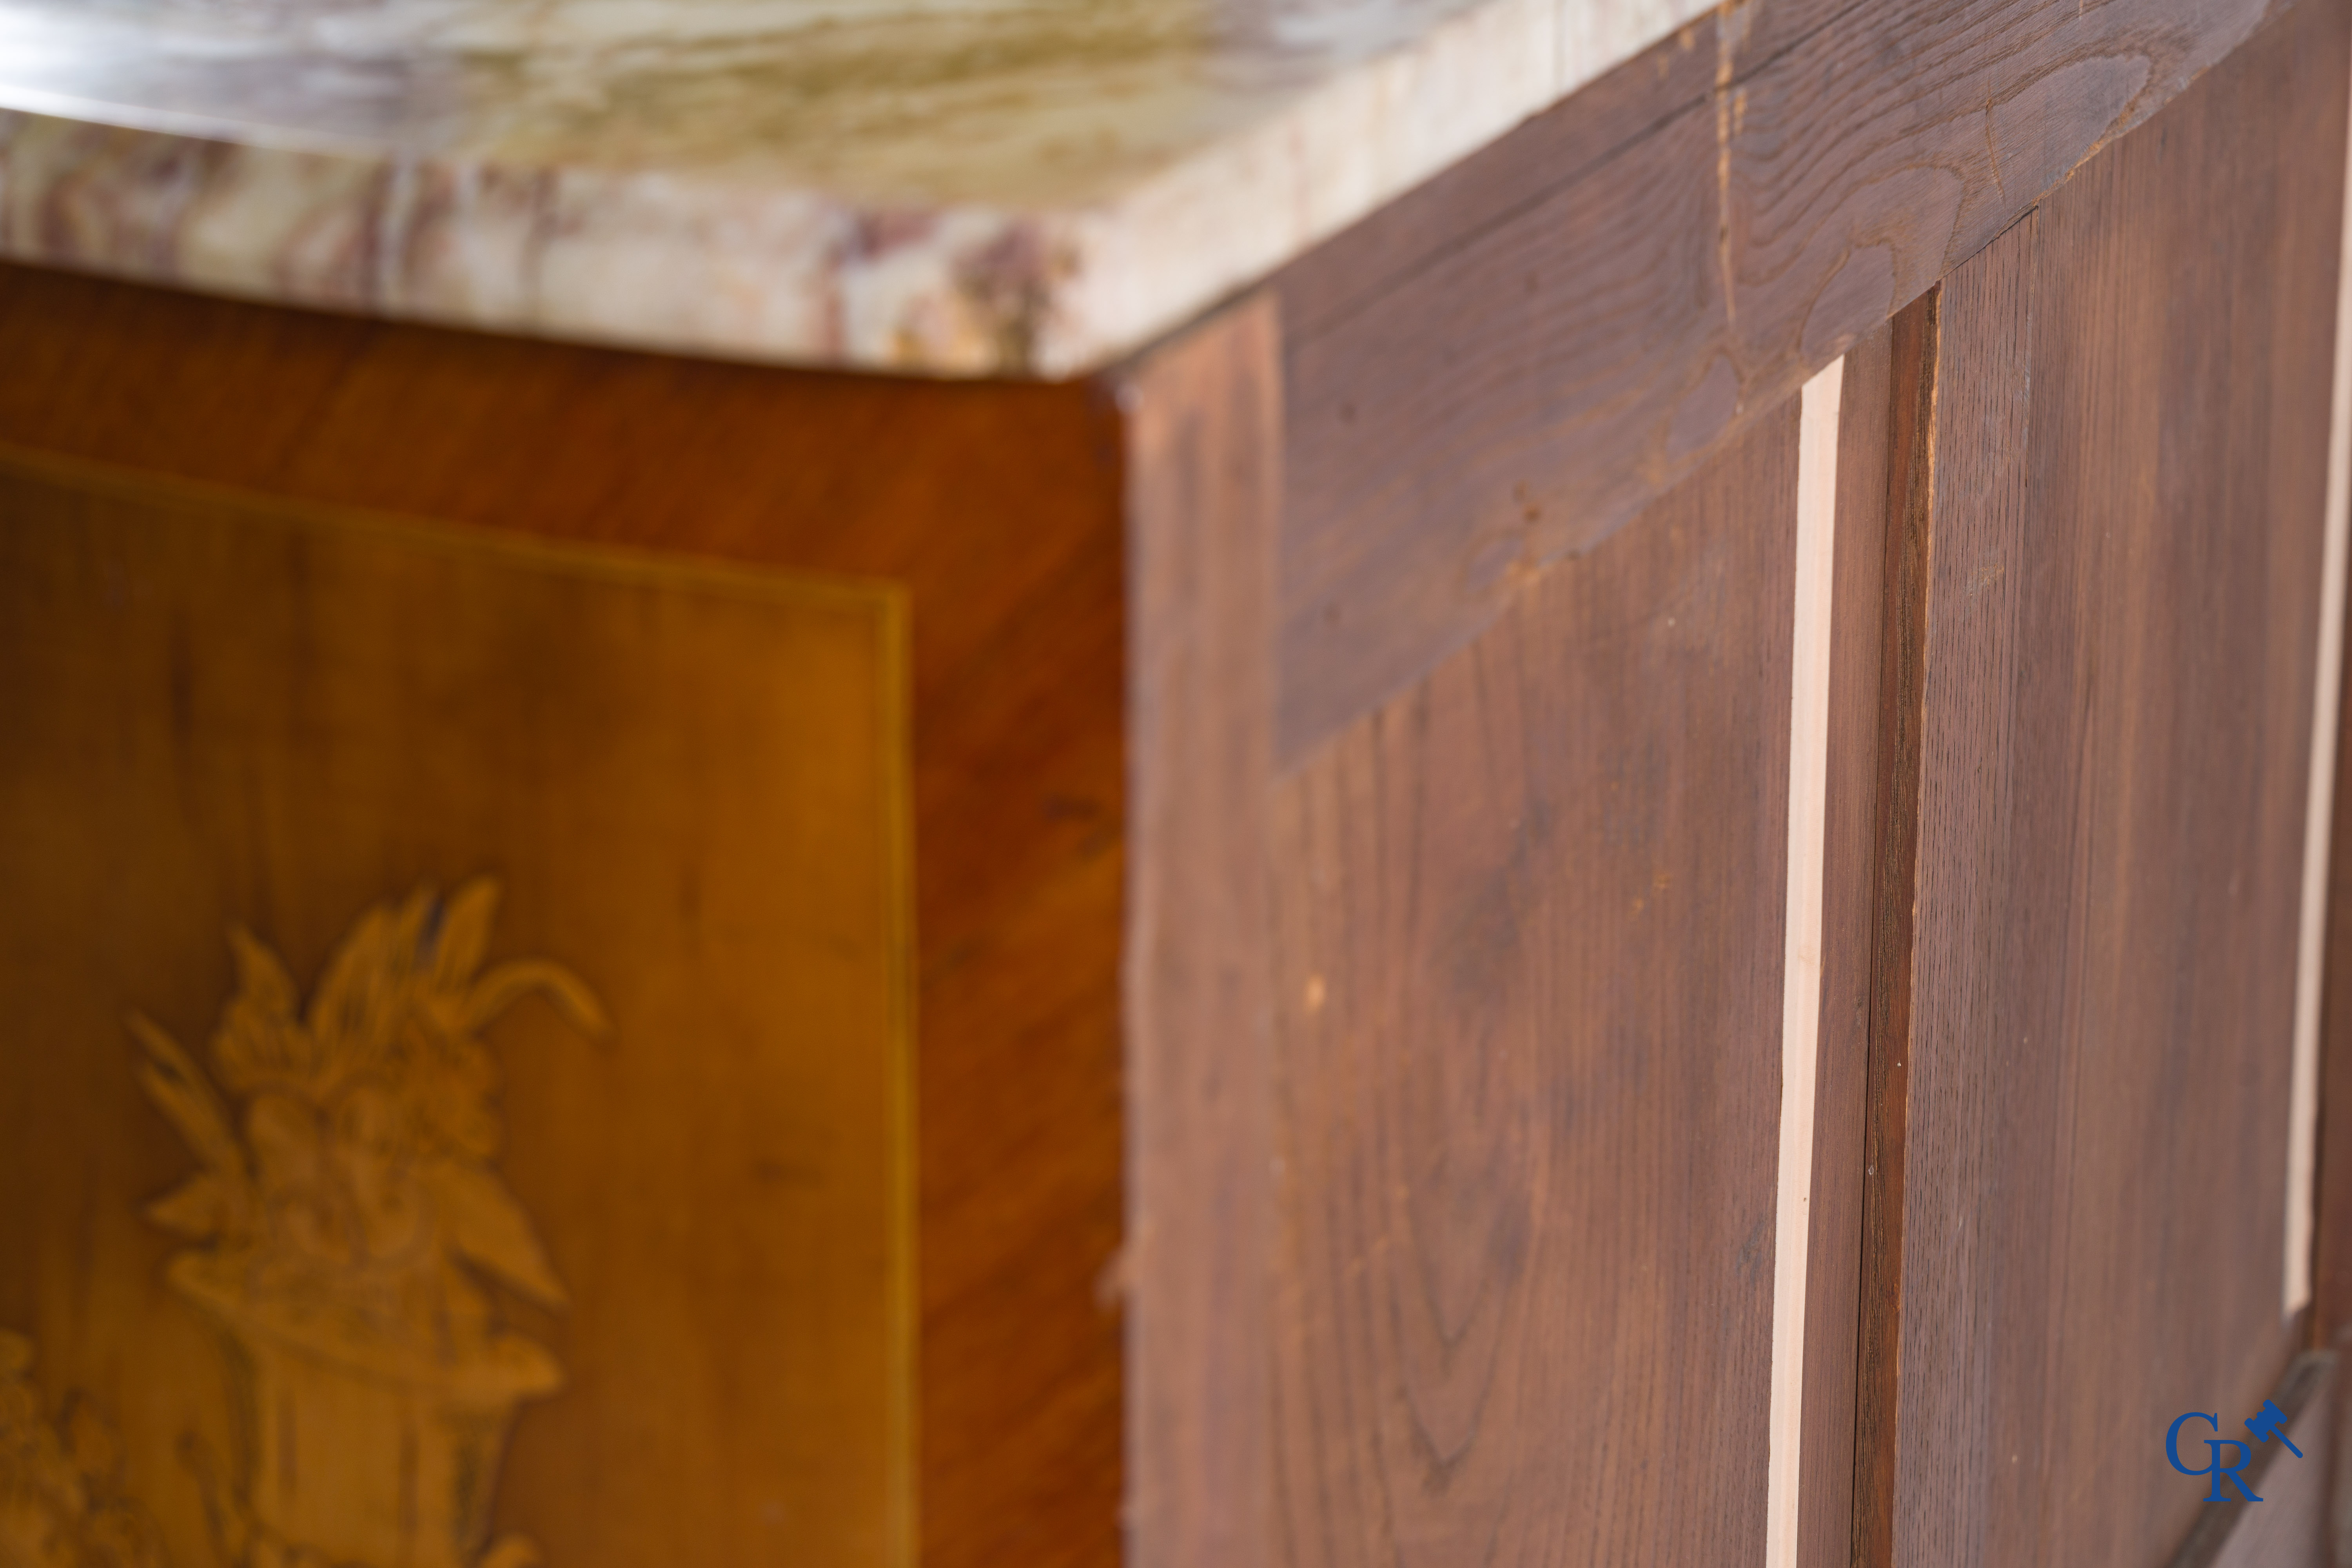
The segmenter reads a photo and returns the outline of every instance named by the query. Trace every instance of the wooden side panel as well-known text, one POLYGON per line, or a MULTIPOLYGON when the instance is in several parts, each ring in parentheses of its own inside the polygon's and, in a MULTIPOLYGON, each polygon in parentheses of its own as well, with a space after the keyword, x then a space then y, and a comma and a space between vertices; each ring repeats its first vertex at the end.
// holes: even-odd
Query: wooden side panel
MULTIPOLYGON (((678 361, 275 310, 0 267, 0 441, 135 469, 458 524, 887 579, 906 588, 912 654, 918 966, 921 1502, 928 1568, 1112 1563, 1119 1551, 1121 1323, 1103 1281, 1122 1232, 1118 992, 1125 645, 1118 412, 1086 387, 946 385, 678 361)), ((597 1477, 519 1444, 509 1474, 556 1495, 593 1489, 597 1477)), ((16 1283, 0 1276, 0 1322, 16 1283)))
POLYGON ((1798 404, 1791 398, 1603 548, 1537 579, 1488 633, 1411 692, 1349 727, 1279 782, 1272 808, 1277 1041, 1276 1419, 1281 1558, 1298 1568, 1539 1562, 1557 1564, 1749 1563, 1763 1554, 1785 902, 1798 404))
POLYGON ((1702 459, 1739 419, 1777 407, 1803 380, 1990 240, 2097 147, 2140 122, 2285 6, 2285 0, 1883 0, 1804 30, 1825 8, 1735 4, 1301 260, 1278 283, 1299 331, 1287 348, 1292 463, 1283 560, 1283 672, 1276 745, 1288 759, 1413 680, 1497 616, 1533 568, 1591 546, 1702 459))
POLYGON ((1262 295, 1150 356, 1121 386, 1130 420, 1129 476, 1133 639, 1127 986, 1129 1151, 1128 1561, 1137 1568, 1258 1568, 1266 1562, 1270 1510, 1266 1342, 1270 1020, 1265 807, 1271 749, 1271 606, 1281 458, 1278 329, 1271 298, 1262 295))
POLYGON ((1890 1544, 1895 1563, 2142 1564, 2162 1561, 2189 1526, 2198 1484, 2147 1458, 2179 1411, 2254 1412, 2295 1348, 2280 1292, 2294 964, 2326 458, 2347 16, 2339 6, 2299 6, 1945 281, 1937 374, 1913 1012, 1900 1048, 1908 1074, 1899 1283, 1900 1323, 1890 1544))

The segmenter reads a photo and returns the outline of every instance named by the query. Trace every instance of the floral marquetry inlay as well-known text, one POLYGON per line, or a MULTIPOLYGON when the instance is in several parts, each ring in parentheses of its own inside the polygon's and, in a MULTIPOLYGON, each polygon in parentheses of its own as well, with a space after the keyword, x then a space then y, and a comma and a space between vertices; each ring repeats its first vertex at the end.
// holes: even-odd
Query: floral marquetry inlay
POLYGON ((154 1222, 200 1245, 170 1264, 171 1284, 219 1326, 234 1347, 252 1419, 245 1496, 206 1475, 225 1557, 253 1567, 308 1562, 450 1568, 533 1560, 528 1542, 509 1537, 482 1554, 488 1503, 508 1423, 519 1404, 558 1389, 562 1373, 546 1348, 502 1325, 495 1288, 556 1308, 566 1297, 530 1219, 494 1169, 502 1132, 493 1101, 499 1073, 479 1030, 525 994, 541 991, 587 1034, 606 1027, 595 998, 569 970, 541 960, 482 966, 499 897, 496 883, 479 879, 443 903, 428 888, 369 910, 335 952, 305 1007, 279 958, 243 929, 230 932, 239 983, 210 1041, 211 1072, 143 1016, 130 1021, 146 1052, 142 1083, 203 1163, 199 1173, 148 1209, 154 1222))
POLYGON ((153 1524, 144 1511, 122 1494, 119 1439, 106 1417, 84 1395, 72 1396, 53 1422, 30 1375, 35 1350, 28 1339, 0 1330, 0 1568, 163 1568, 164 1558, 153 1524))
POLYGON ((15 693, 0 747, 0 1568, 639 1568, 670 1562, 745 1568, 914 1568, 916 1447, 907 619, 893 585, 656 561, 191 490, 0 454, 0 687, 15 693))

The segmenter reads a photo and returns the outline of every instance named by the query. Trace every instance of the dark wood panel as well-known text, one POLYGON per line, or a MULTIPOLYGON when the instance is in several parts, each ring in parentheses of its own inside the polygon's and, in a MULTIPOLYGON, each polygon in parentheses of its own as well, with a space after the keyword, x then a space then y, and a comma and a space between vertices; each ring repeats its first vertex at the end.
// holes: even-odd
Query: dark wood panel
POLYGON ((1602 549, 1549 573, 1427 680, 1334 738, 1277 785, 1273 810, 1277 1044, 1276 1422, 1281 1557, 1297 1568, 1470 1563, 1707 1563, 1759 1561, 1765 1525, 1785 894, 1798 406, 1792 398, 1602 549))
POLYGON ((1890 323, 1886 467, 1887 498, 1882 574, 1876 725, 1864 1113, 1853 1503, 1853 1562, 1864 1568, 1891 1561, 1903 1301, 1902 1252, 1909 1053, 1914 989, 1927 593, 1930 566, 1935 396, 1941 287, 1910 305, 1890 323))
POLYGON ((1880 755, 1881 631, 1885 614, 1890 428, 1895 412, 1893 330, 1882 325, 1847 353, 1843 373, 1832 606, 1830 710, 1823 842, 1822 966, 1810 1220, 1798 1563, 1803 1568, 1850 1568, 1860 1279, 1864 1087, 1871 994, 1880 755))
POLYGON ((1907 1037, 1888 1042, 1908 1063, 1890 1546, 1896 1563, 2145 1564, 2164 1560, 2196 1512, 2197 1484, 2160 1466, 2118 1462, 2123 1445, 2155 1442, 2182 1409, 2255 1410, 2295 1348, 2281 1301, 2288 1077, 2326 438, 2332 316, 2346 89, 2347 13, 2306 5, 2253 41, 2143 130, 2111 149, 1945 282, 1939 303, 1913 1010, 1907 1037))
MULTIPOLYGON (((0 441, 270 494, 499 529, 887 578, 907 584, 912 615, 918 911, 921 1503, 929 1565, 1109 1564, 1118 1553, 1120 1321, 1098 1288, 1122 1228, 1118 963, 1121 884, 1123 648, 1120 425, 1110 404, 1085 387, 948 385, 693 363, 279 310, 0 267, 0 441)), ((593 1487, 593 1475, 557 1473, 551 1489, 593 1487)))
POLYGON ((1507 225, 1534 205, 1576 184, 1656 133, 1666 122, 1704 105, 1714 87, 1724 46, 1713 13, 1609 73, 1454 167, 1385 205, 1290 264, 1276 280, 1292 347, 1339 332, 1488 231, 1507 225))
POLYGON ((1277 746, 1289 758, 1416 677, 1488 623, 1538 567, 1593 545, 1704 457, 1742 416, 1768 407, 2008 225, 2096 147, 2140 121, 2252 33, 2284 0, 1993 0, 1972 5, 1907 0, 1862 7, 1794 37, 1769 28, 1766 53, 1742 54, 1756 7, 1727 11, 1712 26, 1717 69, 1702 97, 1691 95, 1706 50, 1674 40, 1296 265, 1278 281, 1297 331, 1287 355, 1290 438, 1277 746), (1657 121, 1629 146, 1614 147, 1612 121, 1657 121), (1403 237, 1444 233, 1444 249, 1403 237))
POLYGON ((1295 260, 1278 278, 1286 331, 1294 339, 1312 339, 1336 329, 1489 229, 1507 224, 1658 131, 1668 120, 1738 88, 1825 26, 1851 25, 1874 0, 1741 0, 1702 16, 1463 162, 1351 226, 1344 235, 1295 260))
POLYGON ((1129 1216, 1129 1555, 1134 1568, 1259 1568, 1269 1562, 1268 1294, 1271 1015, 1265 817, 1271 752, 1271 626, 1281 454, 1279 329, 1271 297, 1261 294, 1150 356, 1121 383, 1121 403, 1129 411, 1129 489, 1132 626, 1127 987, 1129 1216))

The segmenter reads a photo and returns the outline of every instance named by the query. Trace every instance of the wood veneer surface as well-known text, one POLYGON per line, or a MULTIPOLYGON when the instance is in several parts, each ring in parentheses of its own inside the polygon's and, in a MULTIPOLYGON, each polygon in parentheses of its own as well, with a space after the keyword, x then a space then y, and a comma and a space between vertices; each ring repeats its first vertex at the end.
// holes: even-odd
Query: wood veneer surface
POLYGON ((1293 330, 1285 371, 1292 447, 1284 534, 1278 753, 1288 760, 1412 681, 1499 615, 1537 567, 1590 548, 1694 467, 1743 418, 1773 409, 1813 373, 1990 241, 2092 153, 2147 118, 2283 9, 2288 0, 1902 1, 1852 9, 1740 5, 1651 52, 1295 263, 1276 279, 1293 330))
POLYGON ((1128 1559, 1134 1568, 1258 1568, 1271 1562, 1268 1314, 1271 978, 1265 872, 1271 737, 1273 551, 1282 463, 1278 314, 1262 293, 1155 353, 1122 378, 1121 401, 1130 410, 1131 763, 1127 983, 1130 1213, 1128 1559))
POLYGON ((523 1550, 585 1568, 673 1560, 915 1568, 912 949, 903 604, 880 580, 756 574, 286 505, 0 450, 0 988, 16 1025, 0 1040, 0 1337, 21 1333, 90 1482, 121 1509, 94 1520, 57 1484, 0 1366, 0 1557, 13 1563, 335 1562, 455 1568, 525 1554, 481 1535, 500 1481, 523 1550), (108 1529, 155 1532, 156 1559, 107 1551, 108 1529))
POLYGON ((1792 397, 1602 548, 1539 579, 1485 636, 1412 690, 1336 735, 1276 787, 1272 857, 1276 965, 1276 1476, 1280 1560, 1302 1568, 1491 1562, 1715 1563, 1760 1560, 1764 1541, 1786 871, 1798 407, 1792 397))
POLYGON ((1874 763, 1867 996, 1868 1014, 1864 1116, 1852 1527, 1853 1563, 1881 1563, 1890 1559, 1901 1345, 1907 1085, 1916 948, 1927 598, 1929 569, 1935 383, 1941 291, 1937 288, 1916 301, 1890 322, 1885 519, 1878 604, 1877 703, 1871 734, 1874 763))
MULTIPOLYGON (((1122 1232, 1118 963, 1121 899, 1123 595, 1118 422, 1108 403, 1080 386, 965 386, 737 367, 488 338, 226 302, 15 268, 0 268, 0 442, 291 499, 683 554, 889 578, 909 591, 913 649, 919 1017, 920 1501, 926 1564, 1107 1564, 1117 1560, 1120 1473, 1120 1323, 1100 1281, 1122 1232)), ((593 1484, 592 1478, 550 1472, 518 1444, 504 1498, 593 1484)))
POLYGON ((1856 1417, 1864 1091, 1872 977, 1872 933, 1876 898, 1881 643, 1888 509, 1888 433, 1894 412, 1893 328, 1883 325, 1843 356, 1831 615, 1830 722, 1823 835, 1822 964, 1814 1149, 1811 1183, 1798 1563, 1801 1568, 1849 1568, 1856 1417))
POLYGON ((1898 1291, 1873 1292, 1865 1310, 1901 1312, 1888 1536, 1870 1563, 2143 1564, 2168 1553, 2196 1511, 2197 1483, 2132 1458, 2182 1410, 2255 1411, 2295 1348, 2279 1292, 2303 806, 2310 725, 2341 169, 2330 155, 2344 133, 2347 16, 2337 6, 2298 6, 1951 276, 1941 289, 1935 390, 1914 982, 1909 1029, 1888 1044, 1908 1066, 1898 1291))

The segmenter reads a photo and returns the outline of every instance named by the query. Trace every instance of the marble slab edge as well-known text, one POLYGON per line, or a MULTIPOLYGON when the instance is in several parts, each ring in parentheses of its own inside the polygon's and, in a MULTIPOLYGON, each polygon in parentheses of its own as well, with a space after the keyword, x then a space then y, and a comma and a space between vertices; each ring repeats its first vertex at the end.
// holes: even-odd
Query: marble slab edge
POLYGON ((1276 111, 1091 205, 1027 210, 983 203, 867 202, 845 193, 656 170, 520 164, 400 153, 363 142, 293 144, 110 106, 0 89, 0 257, 242 298, 481 330, 709 357, 936 376, 1059 378, 1087 374, 1130 354, 1716 7, 1705 0, 1488 0, 1306 92, 1276 111))

